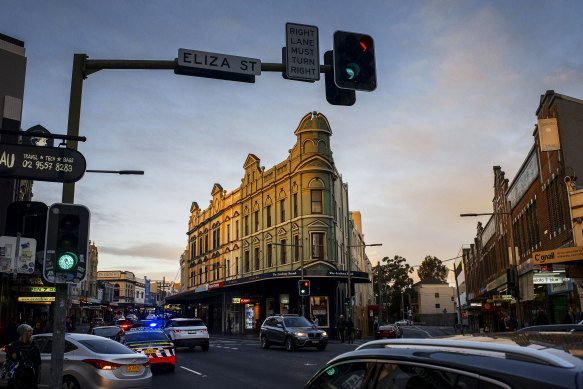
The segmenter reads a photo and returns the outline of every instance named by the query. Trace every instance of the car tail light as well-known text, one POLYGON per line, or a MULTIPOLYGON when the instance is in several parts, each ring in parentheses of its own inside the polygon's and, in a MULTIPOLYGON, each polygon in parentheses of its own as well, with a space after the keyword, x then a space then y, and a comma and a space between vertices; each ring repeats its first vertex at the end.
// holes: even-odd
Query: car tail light
POLYGON ((87 363, 93 366, 98 369, 105 370, 113 370, 118 368, 122 365, 120 364, 106 361, 94 359, 84 359, 83 362, 87 363))
POLYGON ((203 332, 208 332, 207 328, 205 328, 204 327, 203 332))
POLYGON ((145 367, 151 366, 150 365, 150 360, 147 361, 147 362, 143 364, 145 367))
POLYGON ((177 329, 176 329, 172 330, 176 333, 180 333, 182 331, 177 329))

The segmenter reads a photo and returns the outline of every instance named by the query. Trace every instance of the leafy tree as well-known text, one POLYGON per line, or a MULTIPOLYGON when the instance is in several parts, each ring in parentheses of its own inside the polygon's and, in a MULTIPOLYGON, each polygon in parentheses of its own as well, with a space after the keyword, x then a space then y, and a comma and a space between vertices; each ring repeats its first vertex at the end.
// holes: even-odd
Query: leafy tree
POLYGON ((372 269, 373 277, 373 289, 375 294, 375 298, 381 310, 385 307, 388 314, 384 314, 385 320, 389 320, 389 314, 398 318, 401 307, 401 301, 405 302, 406 306, 409 299, 408 295, 412 293, 413 280, 409 275, 413 273, 413 268, 407 263, 405 258, 395 255, 393 258, 385 257, 380 261, 380 266, 377 266, 372 269), (379 301, 379 290, 380 288, 380 295, 383 301, 379 301), (401 298, 401 293, 403 293, 403 301, 401 298))
POLYGON ((431 278, 434 278, 441 281, 447 281, 448 270, 446 266, 441 263, 443 262, 436 257, 434 257, 427 255, 419 267, 417 273, 421 281, 431 278))

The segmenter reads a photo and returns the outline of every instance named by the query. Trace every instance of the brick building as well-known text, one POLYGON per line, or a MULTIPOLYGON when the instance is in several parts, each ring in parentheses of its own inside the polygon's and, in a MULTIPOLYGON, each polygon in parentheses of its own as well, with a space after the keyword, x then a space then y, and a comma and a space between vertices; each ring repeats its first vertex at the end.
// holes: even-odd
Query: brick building
POLYGON ((537 312, 542 311, 552 323, 561 323, 568 305, 573 305, 576 311, 582 311, 578 285, 583 285, 583 253, 576 252, 568 258, 560 253, 572 252, 575 244, 567 181, 574 185, 577 173, 583 174, 583 101, 548 90, 541 98, 536 113, 538 123, 533 130, 533 144, 515 177, 510 181, 499 166, 494 167, 494 186, 492 215, 485 225, 478 223, 476 236, 467 256, 463 258, 466 277, 468 302, 487 304, 487 308, 467 309, 480 323, 496 330, 501 315, 508 314, 515 316, 520 305, 523 324, 534 324, 537 312), (556 259, 542 263, 539 258, 546 253, 550 256, 558 255, 556 259), (517 273, 513 272, 512 246, 515 250, 517 273), (513 284, 517 284, 520 290, 519 295, 513 296, 513 284))

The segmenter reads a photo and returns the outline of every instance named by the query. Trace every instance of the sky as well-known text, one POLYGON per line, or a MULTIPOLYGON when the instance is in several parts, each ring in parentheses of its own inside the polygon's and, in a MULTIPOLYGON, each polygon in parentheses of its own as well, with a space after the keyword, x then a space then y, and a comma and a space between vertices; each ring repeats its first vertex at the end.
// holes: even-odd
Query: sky
MULTIPOLYGON (((419 265, 427 254, 445 260, 456 257, 462 246, 473 242, 478 221, 485 223, 487 218, 460 218, 460 212, 492 212, 493 166, 500 166, 512 180, 530 149, 540 95, 550 90, 583 100, 583 1, 350 1, 338 0, 279 2, 275 1, 64 1, 0 0, 0 32, 25 42, 27 65, 22 121, 23 130, 39 124, 57 134, 66 134, 73 54, 84 53, 91 59, 125 59, 174 60, 180 48, 256 58, 265 63, 280 63, 287 22, 318 26, 320 59, 332 48, 334 30, 366 33, 374 38, 378 88, 372 92, 357 92, 355 106, 332 106, 326 102, 324 76, 315 84, 283 79, 280 73, 263 71, 254 84, 176 75, 170 70, 101 70, 84 80, 80 132, 88 141, 78 144, 90 170, 145 170, 144 176, 87 173, 76 185, 74 202, 91 208, 91 239, 99 247, 99 270, 130 270, 140 277, 180 281, 179 258, 185 248, 191 202, 207 207, 215 182, 229 192, 240 186, 246 156, 253 152, 267 169, 284 160, 297 139, 293 133, 304 115, 315 110, 327 116, 332 129, 331 146, 336 167, 349 187, 349 210, 361 212, 366 244, 379 243, 383 246, 366 249, 373 266, 382 257, 402 256, 412 265, 419 265)), ((33 199, 49 205, 61 201, 62 184, 35 181, 33 199)))

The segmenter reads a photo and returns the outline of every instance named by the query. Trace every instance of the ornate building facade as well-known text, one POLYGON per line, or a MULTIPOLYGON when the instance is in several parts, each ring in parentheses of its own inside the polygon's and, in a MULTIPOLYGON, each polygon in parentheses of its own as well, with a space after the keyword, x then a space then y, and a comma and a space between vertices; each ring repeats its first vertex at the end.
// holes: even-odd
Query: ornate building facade
MULTIPOLYGON (((294 133, 297 140, 284 161, 268 169, 260 165, 260 159, 254 154, 248 155, 243 166, 244 171, 241 186, 229 193, 218 184, 213 185, 209 207, 203 209, 194 201, 191 206, 187 239, 186 260, 181 261, 181 274, 188 276, 180 282, 187 286, 186 291, 170 298, 169 302, 182 304, 186 314, 202 317, 212 331, 226 331, 228 326, 235 332, 257 329, 265 317, 275 313, 295 313, 318 316, 321 327, 332 327, 337 316, 345 311, 347 257, 352 238, 352 223, 348 205, 348 188, 335 167, 330 146, 331 129, 327 119, 321 114, 314 112, 303 117, 294 133), (303 278, 311 281, 311 295, 303 298, 298 295, 298 281, 303 278)), ((352 267, 352 283, 369 283, 368 266, 354 263, 352 267)), ((351 259, 364 258, 353 254, 351 259)), ((368 296, 359 300, 368 301, 368 296)))

